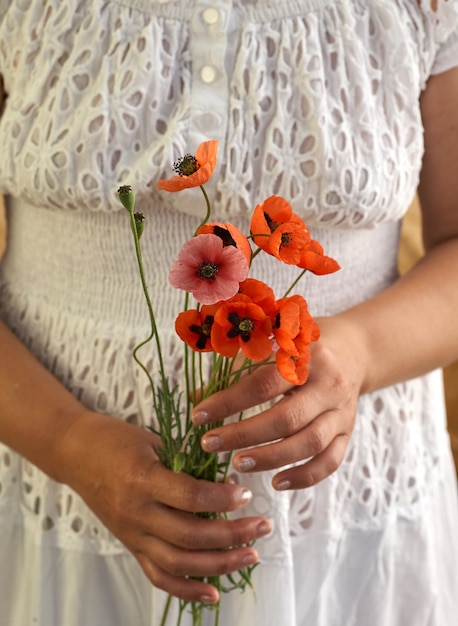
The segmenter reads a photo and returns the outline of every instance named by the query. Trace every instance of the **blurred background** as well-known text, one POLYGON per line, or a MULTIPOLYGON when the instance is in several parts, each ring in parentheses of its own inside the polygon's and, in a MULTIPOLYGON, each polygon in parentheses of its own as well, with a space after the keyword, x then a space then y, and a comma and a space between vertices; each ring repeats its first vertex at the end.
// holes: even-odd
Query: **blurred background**
MULTIPOLYGON (((423 249, 421 233, 421 214, 418 198, 416 198, 403 221, 402 236, 399 257, 399 267, 402 274, 406 271, 423 255, 423 249)), ((458 470, 458 361, 444 368, 444 378, 448 419, 448 423, 456 469, 458 470)))
MULTIPOLYGON (((421 214, 418 199, 415 199, 406 216, 403 222, 401 245, 399 257, 399 267, 402 274, 406 271, 423 255, 423 249, 421 235, 421 214)), ((449 429, 454 457, 455 461, 455 465, 458 472, 458 361, 444 369, 444 376, 449 429)), ((3 198, 0 194, 0 259, 6 247, 6 232, 7 228, 3 198)))

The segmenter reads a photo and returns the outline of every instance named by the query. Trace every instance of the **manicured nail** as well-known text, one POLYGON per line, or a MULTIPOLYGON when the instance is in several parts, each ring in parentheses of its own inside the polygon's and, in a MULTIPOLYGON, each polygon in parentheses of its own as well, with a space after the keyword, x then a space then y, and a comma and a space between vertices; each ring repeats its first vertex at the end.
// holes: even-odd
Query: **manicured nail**
POLYGON ((205 424, 209 422, 209 415, 206 411, 196 410, 198 411, 194 411, 191 415, 191 421, 196 425, 201 425, 205 424))
POLYGON ((214 435, 206 435, 202 440, 202 446, 206 451, 211 452, 215 452, 221 449, 222 445, 221 440, 218 436, 214 435))
POLYGON ((245 488, 244 487, 241 493, 241 500, 244 505, 249 503, 252 499, 253 495, 250 489, 245 488))
POLYGON ((244 472, 252 470, 255 466, 256 465, 256 461, 251 457, 241 457, 236 460, 235 463, 236 466, 239 471, 244 472))
POLYGON ((267 522, 262 522, 257 526, 256 531, 256 533, 258 538, 265 536, 271 533, 272 531, 272 525, 267 522))
POLYGON ((291 488, 291 481, 287 480, 282 480, 275 484, 274 487, 275 489, 280 491, 282 490, 286 490, 291 488))
POLYGON ((247 567, 248 566, 253 565, 258 562, 259 558, 257 554, 255 553, 251 553, 246 555, 242 558, 242 565, 247 567))
POLYGON ((204 595, 200 597, 200 602, 204 604, 215 604, 218 600, 211 596, 204 595))

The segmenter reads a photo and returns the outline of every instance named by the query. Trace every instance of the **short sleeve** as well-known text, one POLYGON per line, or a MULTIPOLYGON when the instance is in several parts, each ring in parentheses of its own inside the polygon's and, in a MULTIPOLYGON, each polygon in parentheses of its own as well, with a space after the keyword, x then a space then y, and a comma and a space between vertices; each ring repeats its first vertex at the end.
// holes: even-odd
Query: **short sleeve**
POLYGON ((438 74, 458 65, 458 25, 444 43, 439 47, 431 70, 431 74, 438 74))

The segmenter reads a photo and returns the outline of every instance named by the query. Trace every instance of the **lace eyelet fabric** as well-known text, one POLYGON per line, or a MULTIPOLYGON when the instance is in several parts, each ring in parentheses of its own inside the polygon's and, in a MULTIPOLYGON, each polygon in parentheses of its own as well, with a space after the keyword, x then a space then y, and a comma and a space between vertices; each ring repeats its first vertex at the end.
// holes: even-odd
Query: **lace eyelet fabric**
MULTIPOLYGON (((146 271, 172 379, 182 378, 182 348, 172 326, 183 301, 168 285, 168 271, 183 242, 191 236, 205 207, 198 190, 169 195, 156 189, 158 179, 172 175, 172 162, 210 138, 219 140, 217 167, 208 187, 215 219, 230 220, 247 233, 252 208, 273 193, 284 196, 342 268, 335 276, 306 276, 301 286, 313 315, 332 315, 380 292, 397 279, 397 249, 400 221, 415 194, 424 150, 419 97, 431 75, 458 65, 458 9, 456 0, 188 0, 0 0, 0 71, 7 96, 0 122, 0 191, 8 197, 9 247, 0 267, 0 315, 38 359, 88 407, 144 427, 154 421, 146 379, 131 360, 132 347, 148 334, 148 318, 138 279, 126 215, 115 193, 120 185, 131 184, 147 223, 143 240, 146 271)), ((355 428, 340 470, 312 489, 290 493, 274 493, 270 473, 232 476, 252 488, 253 502, 242 513, 269 516, 275 525, 273 534, 257 543, 262 562, 255 571, 256 598, 248 593, 223 597, 221 625, 368 626, 440 625, 453 623, 458 608, 456 487, 447 434, 440 371, 360 397, 355 428)), ((47 626, 154 625, 159 624, 164 595, 150 586, 133 558, 68 487, 57 484, 5 446, 0 446, 0 564, 0 606, 9 626, 39 623, 47 626)), ((252 270, 281 296, 291 281, 291 273, 259 255, 252 270)), ((150 372, 156 370, 154 349, 144 352, 150 372)))

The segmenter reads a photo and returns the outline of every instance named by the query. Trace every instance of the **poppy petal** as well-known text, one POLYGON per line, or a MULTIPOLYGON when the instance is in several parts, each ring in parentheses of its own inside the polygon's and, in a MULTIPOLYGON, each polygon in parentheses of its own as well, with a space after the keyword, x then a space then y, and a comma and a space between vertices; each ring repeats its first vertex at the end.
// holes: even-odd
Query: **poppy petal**
POLYGON ((161 179, 157 184, 158 189, 170 192, 177 192, 187 188, 191 188, 203 185, 208 181, 212 174, 216 165, 218 141, 212 140, 200 144, 196 151, 195 156, 198 165, 198 169, 193 173, 189 175, 177 175, 169 179, 161 179))

